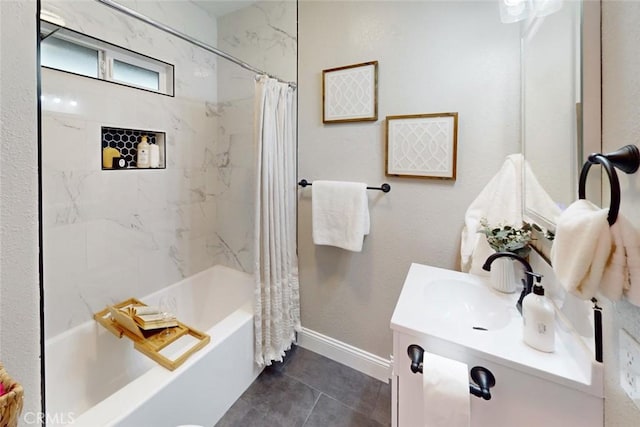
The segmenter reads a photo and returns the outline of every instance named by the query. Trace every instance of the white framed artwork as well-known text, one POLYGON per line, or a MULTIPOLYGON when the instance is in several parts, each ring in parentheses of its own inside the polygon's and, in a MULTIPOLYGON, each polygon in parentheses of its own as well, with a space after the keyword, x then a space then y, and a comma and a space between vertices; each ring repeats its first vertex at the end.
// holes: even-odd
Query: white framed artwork
POLYGON ((378 61, 363 63, 323 70, 322 88, 323 92, 323 123, 355 122, 362 121, 376 121, 378 117, 377 98, 377 75, 378 61))
POLYGON ((458 112, 390 116, 386 116, 386 176, 400 176, 456 180, 457 137, 458 112))

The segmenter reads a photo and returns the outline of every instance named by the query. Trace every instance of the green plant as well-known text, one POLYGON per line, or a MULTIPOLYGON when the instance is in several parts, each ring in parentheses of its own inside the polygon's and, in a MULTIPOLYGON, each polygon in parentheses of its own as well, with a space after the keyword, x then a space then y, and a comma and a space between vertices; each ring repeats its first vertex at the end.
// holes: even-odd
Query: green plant
POLYGON ((480 223, 481 228, 477 231, 484 234, 491 248, 498 252, 503 252, 505 251, 514 253, 520 256, 525 257, 529 254, 530 248, 529 244, 532 240, 532 225, 524 221, 521 227, 517 228, 510 225, 489 226, 486 218, 481 218, 480 223))

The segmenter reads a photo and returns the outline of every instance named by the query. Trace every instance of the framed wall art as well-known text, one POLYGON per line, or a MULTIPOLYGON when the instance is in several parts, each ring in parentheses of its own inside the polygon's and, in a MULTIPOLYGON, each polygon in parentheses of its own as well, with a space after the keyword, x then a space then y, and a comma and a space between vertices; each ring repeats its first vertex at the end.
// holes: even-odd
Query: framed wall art
POLYGON ((378 61, 373 61, 364 63, 323 70, 322 88, 323 92, 323 123, 357 122, 362 121, 376 121, 378 116, 377 99, 377 77, 378 61))
POLYGON ((458 112, 445 113, 386 116, 386 175, 455 180, 456 174, 457 140, 458 112))

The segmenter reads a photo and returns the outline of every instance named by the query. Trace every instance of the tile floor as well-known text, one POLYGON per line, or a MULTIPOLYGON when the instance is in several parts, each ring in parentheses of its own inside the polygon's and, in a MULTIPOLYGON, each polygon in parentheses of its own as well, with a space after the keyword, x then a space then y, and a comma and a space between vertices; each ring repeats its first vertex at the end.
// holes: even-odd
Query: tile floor
POLYGON ((379 427, 391 425, 391 386, 320 355, 300 347, 294 347, 287 355, 284 362, 273 365, 265 369, 249 388, 234 404, 215 427, 379 427))

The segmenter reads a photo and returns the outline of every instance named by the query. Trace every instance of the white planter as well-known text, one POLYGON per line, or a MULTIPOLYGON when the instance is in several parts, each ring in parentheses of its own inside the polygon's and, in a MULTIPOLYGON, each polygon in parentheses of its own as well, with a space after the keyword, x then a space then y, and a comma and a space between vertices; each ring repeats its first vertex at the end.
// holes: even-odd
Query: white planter
POLYGON ((516 291, 516 287, 519 279, 517 275, 513 259, 506 257, 502 257, 494 260, 491 265, 491 286, 498 291, 505 293, 512 293, 516 291))

